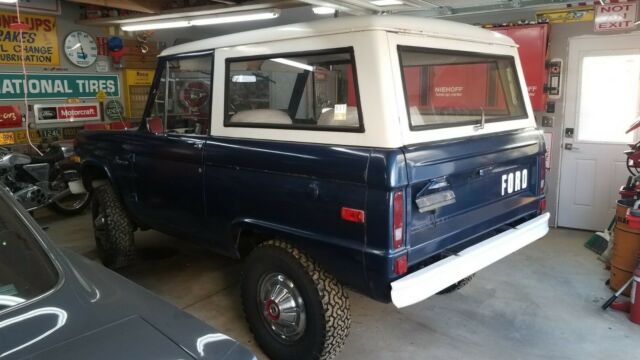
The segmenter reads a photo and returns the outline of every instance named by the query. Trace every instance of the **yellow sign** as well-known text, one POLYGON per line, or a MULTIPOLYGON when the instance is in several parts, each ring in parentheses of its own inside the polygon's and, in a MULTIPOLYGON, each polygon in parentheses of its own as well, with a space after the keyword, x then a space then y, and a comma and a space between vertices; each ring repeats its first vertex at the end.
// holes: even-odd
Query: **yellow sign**
POLYGON ((2 132, 4 133, 0 133, 0 145, 10 145, 15 143, 14 135, 13 132, 2 132))
MULTIPOLYGON (((15 143, 20 144, 25 144, 28 142, 25 130, 20 130, 15 132, 11 134, 14 135, 15 139, 15 143)), ((30 135, 31 141, 35 143, 40 141, 40 136, 37 130, 30 130, 30 135)))
POLYGON ((154 71, 152 70, 126 70, 125 74, 126 80, 127 85, 131 86, 132 85, 144 85, 149 86, 153 83, 154 71))
MULTIPOLYGON (((27 65, 59 65, 59 59, 58 42, 55 17, 30 14, 21 14, 21 21, 25 24, 29 25, 30 29, 23 31, 22 39, 24 45, 25 61, 27 65)), ((0 12, 0 64, 21 64, 21 55, 20 34, 18 30, 11 29, 10 24, 17 23, 17 17, 15 12, 0 12)))
POLYGON ((585 22, 594 20, 594 6, 581 6, 579 7, 575 7, 563 9, 543 11, 536 13, 536 17, 538 21, 545 21, 551 23, 562 23, 585 22))
POLYGON ((106 95, 105 91, 101 90, 96 94, 96 98, 99 102, 103 102, 106 98, 107 95, 106 95))

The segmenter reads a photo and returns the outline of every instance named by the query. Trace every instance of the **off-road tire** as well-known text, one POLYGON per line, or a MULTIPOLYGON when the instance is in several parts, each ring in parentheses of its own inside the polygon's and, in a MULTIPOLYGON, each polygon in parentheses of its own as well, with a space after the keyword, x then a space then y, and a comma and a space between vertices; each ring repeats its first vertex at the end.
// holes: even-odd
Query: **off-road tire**
POLYGON ((476 274, 473 274, 469 276, 445 288, 437 293, 439 295, 449 294, 462 288, 469 284, 475 275, 476 274))
POLYGON ((104 265, 112 269, 118 269, 126 266, 130 264, 135 260, 134 233, 134 228, 126 212, 122 203, 110 184, 105 184, 94 189, 92 199, 92 215, 96 245, 99 253, 100 258, 104 265), (104 238, 101 240, 96 231, 96 219, 102 210, 104 217, 104 238))
POLYGON ((273 360, 297 360, 301 359, 326 360, 334 358, 343 347, 350 330, 350 313, 348 297, 342 285, 306 254, 292 245, 282 240, 271 240, 262 243, 252 251, 246 259, 242 279, 242 302, 245 315, 255 339, 265 353, 273 360), (285 344, 272 333, 263 320, 258 302, 258 289, 259 279, 266 273, 281 272, 292 281, 302 297, 307 320, 304 332, 295 342, 285 344))

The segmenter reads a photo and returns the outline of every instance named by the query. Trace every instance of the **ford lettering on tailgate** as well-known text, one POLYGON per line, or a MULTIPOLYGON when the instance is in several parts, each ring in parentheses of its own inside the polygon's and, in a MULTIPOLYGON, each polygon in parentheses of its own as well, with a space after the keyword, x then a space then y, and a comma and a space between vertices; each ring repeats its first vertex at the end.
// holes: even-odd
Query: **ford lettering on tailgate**
POLYGON ((528 173, 527 169, 524 169, 506 173, 501 176, 501 194, 502 196, 523 190, 527 188, 528 177, 528 173))

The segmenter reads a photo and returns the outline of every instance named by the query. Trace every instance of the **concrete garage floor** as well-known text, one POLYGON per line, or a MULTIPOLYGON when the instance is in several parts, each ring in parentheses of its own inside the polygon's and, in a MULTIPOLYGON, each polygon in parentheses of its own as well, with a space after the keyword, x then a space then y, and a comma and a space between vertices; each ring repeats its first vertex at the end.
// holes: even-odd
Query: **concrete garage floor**
MULTIPOLYGON (((603 283, 609 276, 594 254, 582 246, 591 233, 564 229, 554 229, 543 239, 480 272, 469 285, 457 293, 433 297, 419 304, 399 310, 391 305, 378 303, 350 291, 353 328, 339 359, 628 359, 639 358, 640 327, 628 321, 626 314, 600 310, 599 305, 612 293, 603 283)), ((153 231, 135 233, 141 260, 135 265, 120 273, 250 347, 260 359, 267 359, 255 344, 244 320, 239 300, 239 277, 240 263, 206 251, 188 242, 166 236, 153 231)), ((41 224, 50 226, 49 235, 59 246, 71 249, 90 258, 96 258, 89 213, 68 219, 41 210, 35 217, 41 224)))

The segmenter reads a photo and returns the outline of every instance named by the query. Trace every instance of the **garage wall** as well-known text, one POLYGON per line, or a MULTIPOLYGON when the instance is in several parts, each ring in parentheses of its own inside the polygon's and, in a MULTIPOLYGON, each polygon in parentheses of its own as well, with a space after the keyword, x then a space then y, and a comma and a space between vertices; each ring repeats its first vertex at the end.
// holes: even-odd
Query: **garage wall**
MULTIPOLYGON (((551 153, 551 169, 547 176, 547 186, 548 207, 551 214, 551 224, 555 226, 556 221, 559 181, 559 168, 561 152, 561 146, 565 109, 565 94, 561 93, 561 98, 555 101, 555 113, 550 114, 539 112, 535 114, 539 126, 543 115, 554 116, 553 127, 549 128, 542 128, 545 133, 551 133, 553 138, 551 153)), ((568 47, 569 39, 578 36, 601 34, 593 32, 593 22, 578 22, 580 23, 550 24, 548 58, 559 58, 564 60, 563 75, 563 82, 566 82, 568 47)), ((463 22, 471 24, 479 24, 513 22, 523 19, 530 20, 535 19, 535 11, 519 11, 515 10, 498 13, 489 13, 473 15, 447 17, 443 19, 463 22)), ((611 32, 611 34, 619 34, 625 32, 611 32)), ((567 88, 563 85, 563 91, 567 88)))
MULTIPOLYGON (((62 16, 56 18, 56 23, 59 52, 60 65, 47 65, 39 66, 35 65, 27 66, 27 71, 35 73, 60 74, 70 73, 81 74, 96 74, 96 64, 86 68, 78 67, 69 62, 64 54, 63 43, 67 35, 73 31, 81 30, 85 31, 94 36, 106 36, 102 28, 77 25, 75 22, 79 15, 79 7, 62 1, 62 16)), ((3 72, 22 72, 22 65, 4 65, 0 65, 3 72)), ((19 106, 23 114, 25 113, 24 102, 12 100, 13 101, 0 101, 0 105, 15 105, 19 106)), ((29 105, 40 104, 63 103, 63 100, 31 100, 29 105)), ((111 67, 109 72, 99 74, 121 74, 111 67)), ((33 112, 30 112, 30 121, 33 121, 33 112)), ((83 99, 83 101, 96 101, 91 99, 83 99)), ((40 14, 38 15, 55 16, 47 14, 40 14)), ((106 57, 99 57, 99 59, 106 59, 106 57)), ((10 10, 1 9, 4 11, 10 12, 10 10)), ((120 82, 122 85, 122 79, 120 75, 120 82)), ((122 94, 122 88, 119 93, 122 94)), ((118 98, 121 102, 122 98, 118 98)))

